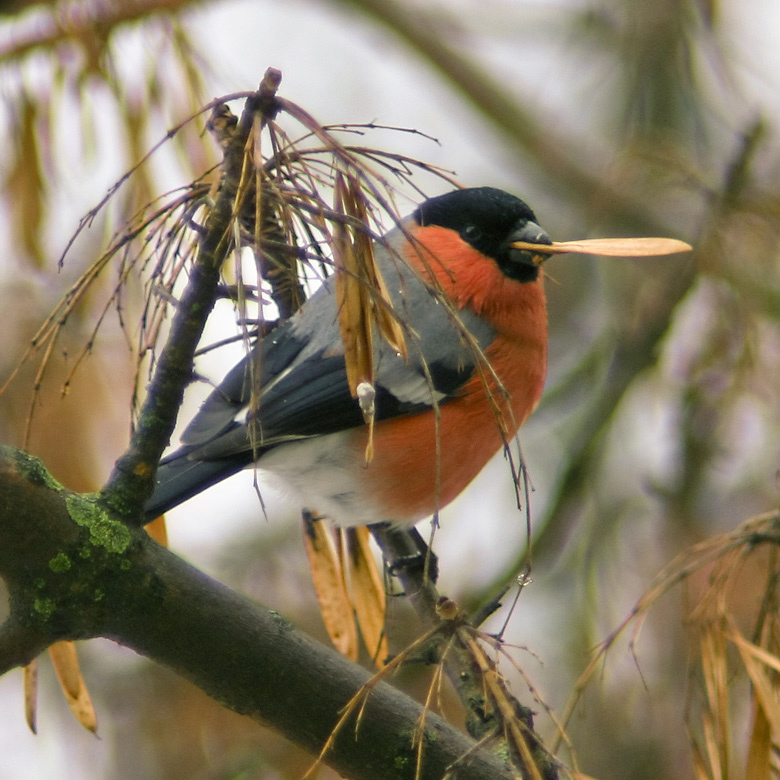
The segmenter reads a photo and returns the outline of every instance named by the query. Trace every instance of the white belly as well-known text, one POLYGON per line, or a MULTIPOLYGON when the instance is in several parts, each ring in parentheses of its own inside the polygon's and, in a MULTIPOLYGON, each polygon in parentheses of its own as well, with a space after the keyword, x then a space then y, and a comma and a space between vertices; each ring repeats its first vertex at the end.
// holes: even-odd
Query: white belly
POLYGON ((355 454, 354 448, 347 443, 348 433, 336 433, 282 444, 275 447, 261 457, 257 464, 259 468, 281 478, 294 494, 300 505, 326 516, 338 526, 366 525, 388 519, 375 516, 375 510, 365 496, 359 474, 364 465, 355 454))

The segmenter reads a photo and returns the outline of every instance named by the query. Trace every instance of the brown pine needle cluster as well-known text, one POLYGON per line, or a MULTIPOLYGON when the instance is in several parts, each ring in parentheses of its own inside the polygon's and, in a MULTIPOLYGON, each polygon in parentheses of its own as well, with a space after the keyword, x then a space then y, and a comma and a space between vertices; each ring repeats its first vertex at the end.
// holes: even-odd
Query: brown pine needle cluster
POLYGON ((732 530, 695 545, 667 565, 621 624, 601 643, 577 684, 561 721, 566 724, 583 692, 606 661, 607 653, 630 626, 634 626, 630 646, 635 649, 645 617, 661 598, 678 585, 684 585, 688 603, 687 626, 694 653, 689 672, 688 723, 694 755, 696 775, 699 780, 724 780, 738 770, 738 776, 761 780, 777 777, 780 742, 780 581, 779 577, 780 513, 775 511, 745 521, 732 530), (748 682, 750 687, 751 724, 746 724, 736 703, 735 686, 748 682))
MULTIPOLYGON (((316 769, 325 761, 337 737, 350 723, 357 732, 368 697, 377 684, 417 657, 433 652, 438 657, 424 703, 424 709, 411 739, 416 756, 416 777, 422 777, 426 741, 433 737, 426 732, 426 714, 435 707, 441 711, 441 693, 448 653, 466 652, 471 660, 472 672, 477 678, 474 688, 482 692, 469 702, 474 720, 468 730, 478 739, 474 749, 487 748, 503 755, 522 777, 531 780, 553 780, 560 776, 558 763, 545 749, 534 732, 532 714, 518 702, 509 690, 505 679, 498 668, 498 656, 506 656, 515 668, 519 669, 500 640, 473 628, 462 611, 450 599, 442 598, 438 606, 439 622, 398 654, 373 676, 346 704, 336 725, 316 761, 304 777, 314 777, 316 769)), ((456 777, 458 766, 467 764, 472 755, 462 755, 448 770, 456 777)))

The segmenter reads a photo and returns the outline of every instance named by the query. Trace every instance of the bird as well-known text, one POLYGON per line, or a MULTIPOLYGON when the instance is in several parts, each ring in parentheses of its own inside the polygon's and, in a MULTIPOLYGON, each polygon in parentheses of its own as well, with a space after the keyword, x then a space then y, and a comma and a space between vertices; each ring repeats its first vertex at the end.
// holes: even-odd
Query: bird
POLYGON ((289 319, 262 338, 209 395, 181 436, 180 448, 160 461, 154 492, 145 505, 145 518, 151 520, 249 465, 279 477, 301 504, 343 527, 389 523, 406 528, 437 512, 459 495, 527 419, 541 399, 547 365, 547 318, 542 263, 551 240, 528 205, 518 197, 492 187, 461 188, 426 200, 374 245, 376 262, 395 310, 406 325, 406 354, 380 336, 373 338, 373 418, 369 425, 360 402, 350 392, 333 275, 289 319), (539 246, 538 250, 512 247, 518 241, 539 246))

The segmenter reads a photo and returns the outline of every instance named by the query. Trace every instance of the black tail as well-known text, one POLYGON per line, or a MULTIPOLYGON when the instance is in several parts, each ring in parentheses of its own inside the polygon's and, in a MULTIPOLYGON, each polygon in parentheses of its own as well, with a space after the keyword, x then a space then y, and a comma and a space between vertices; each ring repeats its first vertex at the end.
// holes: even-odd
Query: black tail
POLYGON ((248 453, 229 458, 201 461, 188 458, 186 453, 175 453, 160 463, 157 473, 157 480, 154 493, 145 505, 146 522, 150 521, 209 487, 241 470, 252 461, 248 453))

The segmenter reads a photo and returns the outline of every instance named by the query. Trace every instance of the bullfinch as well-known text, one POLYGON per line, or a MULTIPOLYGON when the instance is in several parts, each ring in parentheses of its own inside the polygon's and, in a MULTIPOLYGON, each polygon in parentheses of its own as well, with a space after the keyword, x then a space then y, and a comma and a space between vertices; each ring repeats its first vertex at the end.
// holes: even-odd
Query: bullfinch
POLYGON ((457 190, 426 201, 375 245, 375 258, 396 313, 407 329, 405 356, 380 336, 374 337, 373 427, 366 423, 364 410, 349 389, 333 276, 293 316, 262 339, 210 394, 181 437, 182 446, 160 462, 156 488, 144 511, 150 520, 249 465, 280 476, 299 497, 301 506, 313 508, 342 527, 386 522, 412 524, 450 503, 475 477, 495 453, 511 439, 539 402, 546 374, 547 322, 541 263, 550 240, 524 201, 492 187, 457 190), (539 245, 539 253, 511 246, 516 241, 539 245), (373 457, 365 457, 371 435, 373 457), (441 291, 452 306, 442 303, 441 291))

